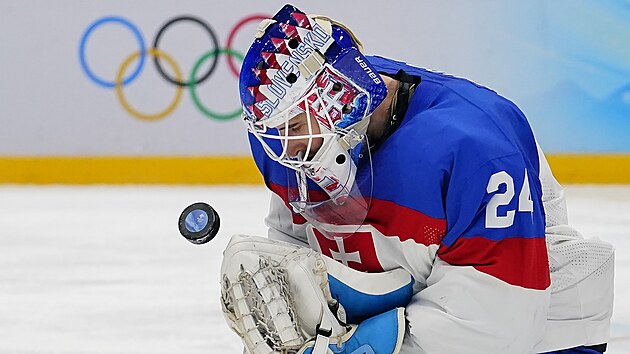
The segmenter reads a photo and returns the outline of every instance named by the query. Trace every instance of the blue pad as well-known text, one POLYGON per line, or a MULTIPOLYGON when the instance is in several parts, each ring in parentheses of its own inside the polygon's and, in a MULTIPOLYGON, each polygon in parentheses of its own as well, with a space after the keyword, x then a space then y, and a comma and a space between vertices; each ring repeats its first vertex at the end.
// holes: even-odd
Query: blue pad
POLYGON ((346 311, 346 323, 357 324, 366 319, 396 308, 406 306, 413 295, 414 278, 402 268, 382 273, 367 273, 356 271, 337 262, 326 259, 328 270, 329 287, 333 298, 339 301, 346 311))
MULTIPOLYGON (((335 344, 331 344, 328 346, 333 353, 338 354, 378 354, 393 353, 400 349, 403 340, 405 328, 404 309, 398 308, 386 312, 363 321, 356 329, 350 338, 339 345, 335 344)), ((303 354, 312 354, 313 346, 304 349, 303 354)))

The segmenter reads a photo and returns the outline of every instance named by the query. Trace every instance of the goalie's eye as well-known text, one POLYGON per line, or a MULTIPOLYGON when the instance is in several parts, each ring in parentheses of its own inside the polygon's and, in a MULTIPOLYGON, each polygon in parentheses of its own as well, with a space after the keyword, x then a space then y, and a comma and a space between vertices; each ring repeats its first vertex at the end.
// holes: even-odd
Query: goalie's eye
MULTIPOLYGON (((300 135, 295 133, 297 133, 301 130, 305 123, 305 122, 298 120, 299 121, 292 122, 288 127, 289 136, 290 135, 300 135)), ((280 135, 285 135, 285 126, 283 126, 277 128, 279 132, 280 135)))

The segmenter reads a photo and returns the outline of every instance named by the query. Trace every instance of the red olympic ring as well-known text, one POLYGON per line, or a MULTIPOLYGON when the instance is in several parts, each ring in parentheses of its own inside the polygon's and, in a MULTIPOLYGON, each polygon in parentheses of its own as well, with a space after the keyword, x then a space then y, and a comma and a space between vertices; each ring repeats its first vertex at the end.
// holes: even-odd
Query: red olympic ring
MULTIPOLYGON (((228 50, 232 50, 232 43, 236 34, 242 27, 250 22, 255 21, 260 21, 271 18, 273 17, 269 15, 259 14, 255 14, 244 18, 235 24, 233 28, 230 30, 225 49, 228 50)), ((227 63, 230 71, 239 79, 240 74, 240 70, 233 61, 234 60, 232 56, 227 56, 227 63)))

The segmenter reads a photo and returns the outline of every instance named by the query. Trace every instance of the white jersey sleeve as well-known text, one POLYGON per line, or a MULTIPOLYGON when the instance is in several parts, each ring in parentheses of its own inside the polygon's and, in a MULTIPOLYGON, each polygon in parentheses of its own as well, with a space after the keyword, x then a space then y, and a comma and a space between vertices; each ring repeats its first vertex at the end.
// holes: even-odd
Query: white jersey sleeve
POLYGON ((271 198, 268 216, 266 217, 265 222, 268 227, 268 238, 281 241, 293 243, 301 246, 308 247, 308 243, 306 233, 306 224, 297 224, 293 222, 293 216, 291 211, 280 197, 274 193, 271 193, 271 198))
POLYGON ((543 190, 543 202, 546 218, 546 237, 551 278, 551 300, 544 339, 536 348, 536 352, 543 352, 583 345, 593 345, 605 343, 609 340, 610 321, 612 314, 613 303, 614 249, 610 244, 595 238, 585 238, 577 231, 569 225, 564 190, 554 177, 543 153, 539 147, 540 167, 540 178, 543 190))
POLYGON ((532 347, 543 335, 549 292, 510 286, 495 278, 477 271, 472 267, 453 266, 437 258, 428 280, 428 287, 415 295, 406 309, 411 331, 403 342, 402 354, 428 354, 451 353, 482 354, 494 353, 509 354, 531 353, 532 347))

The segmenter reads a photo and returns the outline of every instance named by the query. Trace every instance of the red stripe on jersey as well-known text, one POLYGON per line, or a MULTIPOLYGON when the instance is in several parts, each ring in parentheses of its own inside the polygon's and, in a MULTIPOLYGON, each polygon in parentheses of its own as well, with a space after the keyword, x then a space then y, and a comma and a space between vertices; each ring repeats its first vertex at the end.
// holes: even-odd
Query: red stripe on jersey
MULTIPOLYGON (((426 215, 418 211, 402 206, 390 201, 383 200, 372 198, 370 209, 364 223, 373 225, 376 229, 384 235, 390 237, 398 237, 401 241, 412 240, 419 244, 427 245, 440 244, 442 238, 445 234, 447 225, 445 219, 435 218, 426 215)), ((288 191, 286 187, 277 184, 269 183, 268 185, 271 190, 283 199, 286 205, 290 208, 288 201, 288 191)), ((307 222, 301 215, 293 213, 293 223, 299 225, 307 222)), ((327 198, 327 194, 320 192, 316 194, 311 191, 310 196, 315 200, 323 200, 327 198)))
POLYGON ((456 266, 473 266, 476 270, 492 276, 512 285, 519 286, 530 289, 541 290, 548 288, 550 281, 546 243, 545 238, 528 238, 516 237, 495 241, 479 236, 469 238, 460 238, 450 247, 442 245, 438 251, 438 255, 443 261, 456 266))
POLYGON ((434 218, 413 209, 402 206, 390 201, 376 199, 372 199, 371 207, 365 222, 371 224, 385 236, 395 236, 399 237, 401 241, 414 240, 416 243, 428 246, 432 244, 439 244, 445 234, 447 225, 445 219, 434 218))

